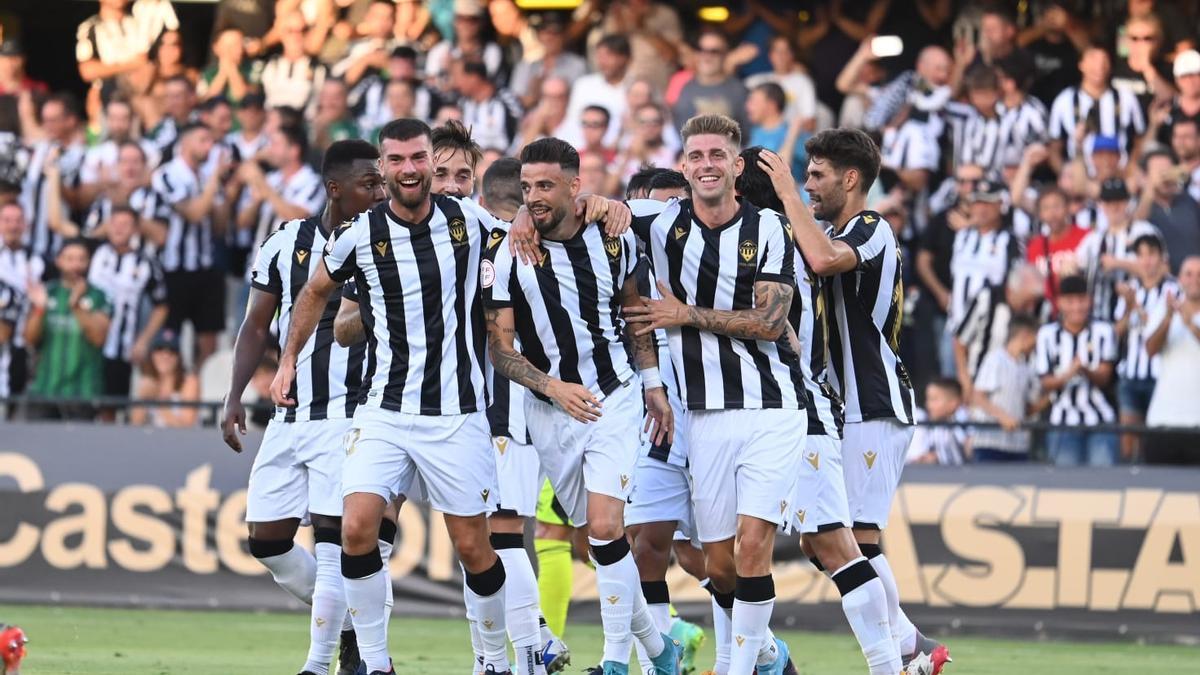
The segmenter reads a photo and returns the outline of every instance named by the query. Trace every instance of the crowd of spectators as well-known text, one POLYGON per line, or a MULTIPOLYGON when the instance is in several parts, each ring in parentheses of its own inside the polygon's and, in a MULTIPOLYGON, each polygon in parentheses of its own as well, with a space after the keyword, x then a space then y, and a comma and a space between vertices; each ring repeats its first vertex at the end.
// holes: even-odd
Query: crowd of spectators
MULTIPOLYGON (((1192 2, 1161 0, 978 2, 973 0, 727 1, 724 18, 692 5, 644 0, 586 0, 570 11, 524 12, 511 0, 220 0, 211 36, 181 25, 169 0, 99 0, 99 13, 77 26, 75 51, 84 92, 49 87, 28 77, 19 37, 5 34, 0 52, 0 395, 80 401, 28 407, 32 416, 92 416, 84 400, 103 395, 178 400, 203 398, 197 376, 229 338, 247 298, 246 270, 259 243, 282 221, 319 212, 325 194, 313 165, 330 142, 358 137, 374 140, 381 126, 395 117, 464 121, 485 151, 475 175, 539 137, 557 135, 579 148, 584 189, 616 197, 642 168, 678 166, 681 122, 697 113, 724 113, 740 121, 749 144, 776 150, 802 179, 807 136, 828 126, 862 127, 879 139, 885 164, 868 203, 892 224, 903 247, 906 298, 901 350, 919 398, 932 422, 992 422, 996 428, 927 425, 913 443, 912 461, 1022 460, 1041 447, 1057 463, 1109 464, 1136 457, 1165 462, 1197 457, 1194 438, 1095 432, 1107 424, 1200 427, 1200 379, 1190 375, 1200 364, 1200 9, 1192 2), (1041 439, 1018 428, 1036 419, 1059 427, 1041 439)), ((129 420, 170 426, 196 423, 180 408, 132 410, 129 420)), ((105 420, 126 414, 100 409, 105 420)))

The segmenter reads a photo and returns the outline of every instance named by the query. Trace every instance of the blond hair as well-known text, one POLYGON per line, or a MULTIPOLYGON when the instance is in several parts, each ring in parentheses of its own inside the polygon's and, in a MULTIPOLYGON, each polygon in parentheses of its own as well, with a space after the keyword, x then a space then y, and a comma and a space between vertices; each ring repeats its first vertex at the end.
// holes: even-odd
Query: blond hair
POLYGON ((720 114, 702 114, 691 118, 682 126, 681 135, 685 143, 690 137, 698 135, 716 135, 723 136, 729 139, 735 148, 740 148, 742 141, 742 133, 738 122, 728 116, 720 114))

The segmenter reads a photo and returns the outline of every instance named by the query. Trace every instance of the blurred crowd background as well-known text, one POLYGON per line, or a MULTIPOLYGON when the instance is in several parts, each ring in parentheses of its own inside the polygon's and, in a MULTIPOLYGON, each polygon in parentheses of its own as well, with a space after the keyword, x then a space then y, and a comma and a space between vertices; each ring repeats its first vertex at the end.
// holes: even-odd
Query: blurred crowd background
MULTIPOLYGON (((205 3, 137 0, 14 2, 0 10, 0 394, 9 415, 178 426, 198 425, 207 413, 188 402, 217 400, 227 385, 230 344, 247 302, 247 269, 260 242, 283 221, 320 213, 325 191, 314 167, 328 144, 346 138, 370 139, 388 119, 463 120, 485 152, 474 174, 543 135, 563 137, 580 149, 584 191, 620 197, 646 168, 678 168, 681 123, 696 113, 724 113, 741 121, 747 143, 780 152, 803 182, 806 137, 831 126, 864 128, 880 141, 884 167, 869 204, 891 222, 904 249, 905 299, 901 349, 928 421, 914 441, 911 461, 949 464, 1048 457, 1058 463, 1200 462, 1197 439, 1183 430, 1200 424, 1200 73, 1200 3, 1184 0, 803 0, 514 2, 510 0, 225 0, 205 3), (1175 433, 1119 434, 1105 428, 1117 424, 1175 429, 1175 433), (1031 435, 1020 427, 1040 421, 1051 430, 1031 435), (160 403, 152 406, 119 405, 123 397, 160 403)), ((274 364, 264 362, 254 388, 264 400, 274 364)))

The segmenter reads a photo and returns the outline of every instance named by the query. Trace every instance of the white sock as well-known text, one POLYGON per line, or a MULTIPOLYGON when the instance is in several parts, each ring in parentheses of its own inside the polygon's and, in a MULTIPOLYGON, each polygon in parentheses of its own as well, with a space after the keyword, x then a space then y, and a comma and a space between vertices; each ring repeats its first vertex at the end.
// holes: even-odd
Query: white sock
MULTIPOLYGON (((671 624, 670 609, 669 603, 647 603, 647 608, 653 622, 656 631, 660 634, 669 633, 671 624)), ((653 666, 648 655, 640 640, 635 643, 636 652, 638 660, 642 667, 642 671, 645 672, 653 666)))
MULTIPOLYGON (((633 613, 631 619, 631 630, 639 645, 641 645, 649 658, 654 658, 661 655, 666 646, 663 637, 663 633, 659 630, 642 593, 639 582, 634 600, 633 613)), ((634 579, 639 577, 631 554, 624 559, 629 563, 627 573, 631 572, 634 579)), ((668 610, 668 627, 669 625, 669 608, 668 610)))
MULTIPOLYGON (((346 611, 343 621, 341 630, 344 632, 353 630, 353 625, 352 616, 346 611)), ((343 590, 344 592, 344 585, 343 590)))
MULTIPOLYGON (((600 600, 602 624, 605 641, 602 662, 611 661, 624 664, 628 662, 633 641, 631 627, 635 592, 640 595, 640 583, 637 577, 636 565, 627 552, 622 558, 609 564, 601 564, 593 557, 596 575, 596 581, 600 600), (621 564, 626 561, 633 569, 633 579, 631 583, 621 564)), ((589 542, 593 551, 614 542, 589 538, 589 542)))
POLYGON ((539 618, 538 616, 541 640, 544 646, 556 638, 553 633, 549 628, 544 616, 539 613, 539 618))
POLYGON ((537 664, 535 656, 542 644, 539 622, 540 614, 536 576, 526 549, 522 548, 500 548, 495 550, 504 565, 506 576, 505 589, 508 633, 516 658, 516 664, 520 675, 544 673, 544 666, 537 664))
POLYGON ((311 605, 315 582, 317 565, 315 557, 304 547, 293 545, 287 552, 277 555, 257 559, 268 569, 279 586, 305 604, 311 605))
POLYGON ((483 596, 476 593, 468 586, 465 593, 471 598, 467 601, 473 604, 482 652, 484 670, 490 665, 498 674, 509 670, 507 655, 507 642, 505 606, 505 590, 503 584, 500 589, 488 596, 483 596))
POLYGON ((909 654, 916 650, 916 628, 905 614, 900 606, 899 593, 894 575, 885 556, 881 554, 869 559, 884 587, 887 596, 889 624, 892 636, 901 654, 909 654))
POLYGON ((394 601, 394 591, 390 575, 390 560, 393 550, 393 543, 381 540, 379 542, 380 554, 383 566, 382 571, 387 582, 386 586, 385 605, 386 615, 390 618, 392 612, 394 601))
MULTIPOLYGON (((387 645, 387 615, 385 611, 384 599, 389 581, 382 569, 361 578, 350 578, 343 575, 343 580, 349 612, 352 617, 360 654, 368 672, 377 670, 387 672, 391 668, 387 645)), ((346 566, 347 556, 343 555, 343 571, 346 566)))
POLYGON ((768 665, 776 662, 779 657, 779 652, 775 642, 775 636, 768 626, 757 656, 756 665, 761 666, 768 665))
POLYGON ((711 601, 713 618, 715 649, 715 655, 714 672, 718 675, 727 675, 730 666, 732 631, 732 609, 725 609, 718 604, 714 597, 711 601))
POLYGON ((481 663, 483 658, 483 649, 474 604, 475 595, 471 592, 466 583, 466 573, 460 562, 460 569, 462 569, 464 577, 463 586, 463 594, 467 620, 469 625, 471 646, 473 654, 473 664, 481 663))
POLYGON ((872 577, 873 565, 868 572, 860 566, 866 559, 861 557, 843 566, 831 575, 842 593, 843 610, 867 661, 871 675, 894 675, 900 672, 902 665, 899 651, 892 637, 888 620, 887 600, 883 582, 876 576, 872 577), (844 573, 866 580, 851 588, 854 582, 847 582, 846 577, 838 578, 844 573))
POLYGON ((735 598, 732 614, 732 624, 733 642, 731 646, 730 671, 731 675, 749 675, 754 672, 757 664, 759 651, 766 637, 774 604, 774 599, 758 602, 746 602, 735 598))
POLYGON ((316 552, 316 575, 312 601, 310 632, 310 648, 304 670, 319 675, 327 675, 329 665, 336 649, 341 628, 341 622, 348 614, 340 567, 341 545, 319 541, 315 546, 316 552))

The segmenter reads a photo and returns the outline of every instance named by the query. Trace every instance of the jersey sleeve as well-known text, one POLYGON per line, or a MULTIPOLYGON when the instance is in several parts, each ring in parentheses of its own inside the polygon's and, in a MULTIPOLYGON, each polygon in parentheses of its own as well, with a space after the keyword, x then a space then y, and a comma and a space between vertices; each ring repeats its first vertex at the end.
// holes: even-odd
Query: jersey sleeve
POLYGON ((341 291, 341 297, 346 300, 356 303, 359 303, 359 296, 356 282, 352 279, 348 279, 342 286, 341 291))
POLYGON ((269 236, 261 245, 254 262, 251 274, 251 286, 257 289, 281 297, 283 290, 282 279, 278 266, 282 237, 276 236, 269 236))
POLYGON ((1094 347, 1098 352, 1098 360, 1102 363, 1116 363, 1118 356, 1118 349, 1116 337, 1113 325, 1107 322, 1097 322, 1095 325, 1094 336, 1094 347))
POLYGON ((1052 325, 1043 326, 1039 331, 1036 341, 1034 361, 1035 372, 1039 376, 1051 375, 1053 345, 1057 326, 1052 324, 1052 325))
POLYGON ((621 237, 623 244, 624 265, 623 274, 624 278, 627 279, 633 276, 638 265, 640 257, 638 252, 637 239, 635 234, 631 230, 624 233, 621 237))
POLYGON ((22 304, 22 299, 15 289, 6 285, 0 285, 0 321, 15 326, 19 320, 22 304))
POLYGON ((486 251, 481 261, 480 276, 480 282, 485 307, 496 309, 508 308, 512 306, 512 290, 511 285, 515 277, 515 268, 516 262, 502 236, 495 244, 486 251))
POLYGON ((323 263, 332 279, 340 283, 350 278, 358 268, 357 261, 357 250, 359 241, 365 236, 370 237, 370 220, 372 211, 368 211, 359 215, 355 220, 344 223, 333 231, 324 249, 323 263))
POLYGON ((465 216, 475 219, 478 223, 480 231, 485 235, 485 243, 488 235, 498 229, 507 232, 509 226, 507 222, 493 215, 477 202, 472 199, 450 197, 460 205, 465 216))
POLYGON ((763 211, 762 228, 760 238, 765 249, 759 263, 759 269, 755 281, 768 281, 793 285, 795 277, 794 246, 791 242, 790 225, 784 216, 769 211, 763 211))
POLYGON ((638 199, 625 202, 631 211, 632 216, 631 229, 640 240, 648 243, 650 239, 650 231, 653 223, 674 201, 667 202, 645 199, 638 199))
POLYGON ((156 197, 155 202, 156 206, 153 217, 160 220, 168 220, 174 211, 174 206, 189 198, 187 187, 182 181, 173 178, 170 174, 170 165, 165 165, 152 176, 152 188, 156 197))
POLYGON ((857 269, 865 269, 879 264, 880 260, 879 254, 887 247, 889 237, 893 237, 890 226, 878 214, 870 213, 864 213, 856 219, 855 223, 833 238, 849 245, 856 255, 858 262, 857 269))
POLYGON ((83 63, 98 58, 95 40, 94 28, 96 24, 94 21, 89 20, 80 24, 77 30, 76 41, 76 58, 78 63, 83 63))

